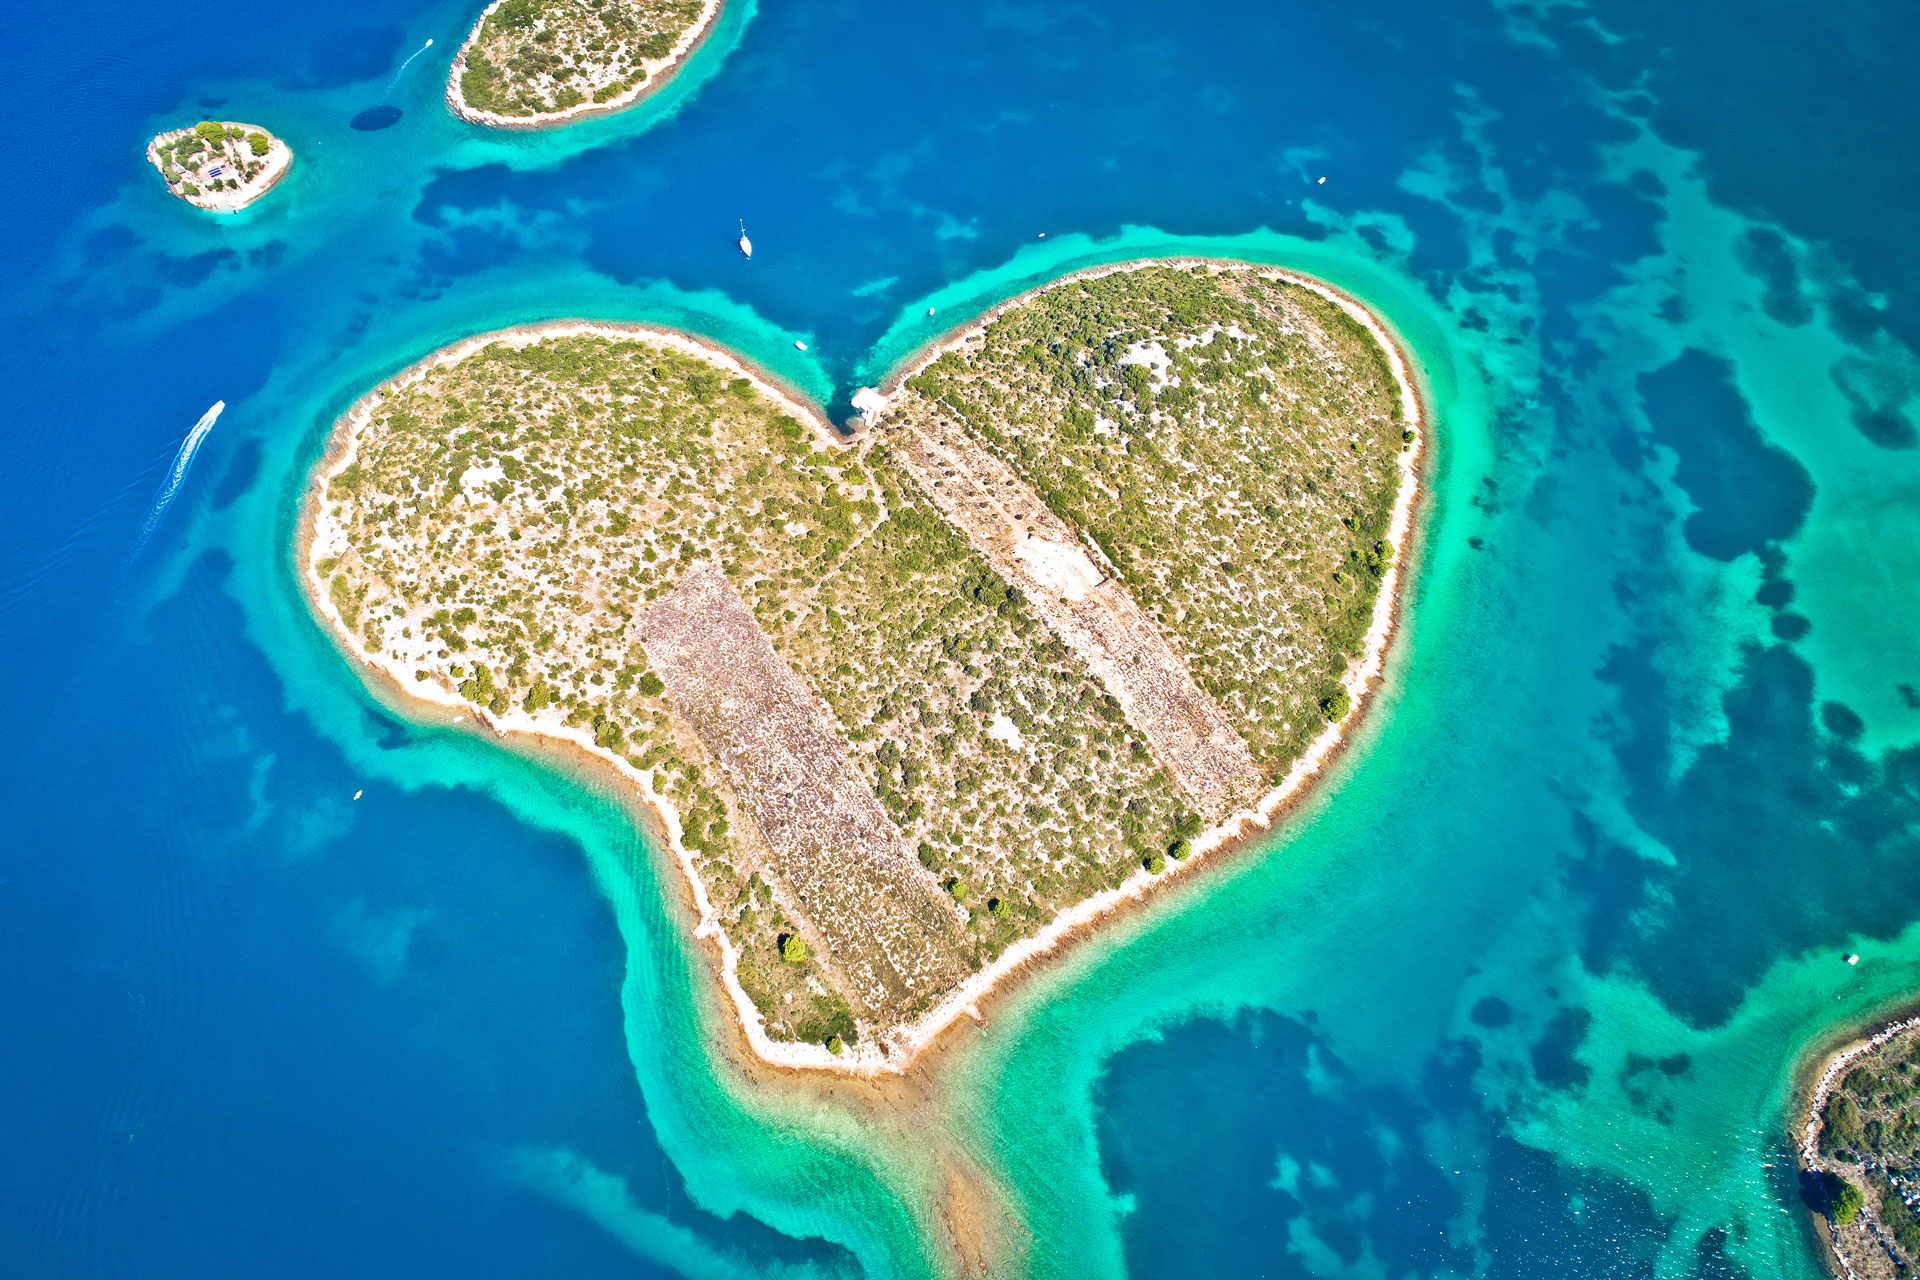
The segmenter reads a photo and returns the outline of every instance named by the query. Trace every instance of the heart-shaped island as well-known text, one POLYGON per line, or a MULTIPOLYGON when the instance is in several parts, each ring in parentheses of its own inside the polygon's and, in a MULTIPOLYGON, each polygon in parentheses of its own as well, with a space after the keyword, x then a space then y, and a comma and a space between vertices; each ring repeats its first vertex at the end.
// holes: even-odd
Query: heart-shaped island
POLYGON ((855 403, 866 413, 849 437, 715 347, 663 331, 573 321, 483 335, 441 351, 360 401, 341 419, 308 499, 302 560, 314 607, 356 654, 411 695, 470 713, 497 732, 539 734, 590 751, 644 793, 686 872, 701 924, 755 1048, 777 1062, 867 1070, 898 1067, 997 978, 1276 809, 1321 764, 1380 667, 1416 485, 1421 418, 1404 362, 1379 323, 1356 303, 1311 280, 1245 264, 1164 261, 1124 264, 1063 279, 1006 304, 855 403))

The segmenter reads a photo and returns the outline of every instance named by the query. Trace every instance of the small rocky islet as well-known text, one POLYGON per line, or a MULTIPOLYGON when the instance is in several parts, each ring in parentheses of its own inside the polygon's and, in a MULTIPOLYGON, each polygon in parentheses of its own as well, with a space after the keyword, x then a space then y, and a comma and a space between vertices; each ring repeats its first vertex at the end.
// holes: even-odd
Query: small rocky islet
POLYGON ((562 124, 587 114, 628 107, 660 85, 671 68, 690 53, 718 19, 722 0, 496 0, 482 14, 454 60, 445 92, 449 106, 463 120, 496 127, 536 127, 562 124))

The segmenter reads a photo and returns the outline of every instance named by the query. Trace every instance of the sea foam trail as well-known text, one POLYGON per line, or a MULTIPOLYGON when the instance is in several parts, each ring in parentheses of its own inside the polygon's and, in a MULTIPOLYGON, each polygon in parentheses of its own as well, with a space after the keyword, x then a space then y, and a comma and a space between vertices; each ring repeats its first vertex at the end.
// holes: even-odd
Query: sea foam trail
POLYGON ((397 70, 395 74, 383 92, 382 103, 390 96, 407 67, 433 44, 433 40, 429 37, 423 45, 406 59, 397 70))
POLYGON ((216 401, 189 432, 183 441, 168 475, 157 495, 152 508, 143 526, 134 554, 138 555, 155 531, 185 478, 201 443, 225 408, 224 401, 216 401))

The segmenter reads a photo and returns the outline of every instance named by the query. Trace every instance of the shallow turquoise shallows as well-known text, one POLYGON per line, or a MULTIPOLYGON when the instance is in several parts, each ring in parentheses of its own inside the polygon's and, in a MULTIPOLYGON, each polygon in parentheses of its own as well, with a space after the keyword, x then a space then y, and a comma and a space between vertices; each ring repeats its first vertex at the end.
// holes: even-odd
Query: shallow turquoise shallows
POLYGON ((1813 1057, 1920 989, 1920 156, 1920 101, 1907 92, 1920 26, 1903 5, 1568 4, 929 6, 736 0, 682 74, 639 108, 555 132, 490 134, 449 117, 440 90, 478 3, 125 6, 22 0, 0 60, 26 121, 0 135, 8 464, 0 474, 0 651, 16 711, 0 798, 0 1274, 34 1277, 923 1276, 944 1259, 935 1162, 958 1153, 1003 1193, 1013 1269, 1060 1277, 1813 1277, 1821 1274, 1790 1151, 1794 1081, 1813 1057), (578 316, 675 324, 727 345, 843 418, 850 398, 939 332, 1075 267, 1162 253, 1248 258, 1323 276, 1377 308, 1417 360, 1436 426, 1419 550, 1382 696, 1351 748, 1275 832, 1103 931, 1000 1000, 941 1076, 937 1123, 913 1142, 850 1107, 751 1084, 716 1051, 718 1010, 670 868, 601 786, 382 704, 310 620, 292 572, 296 504, 329 425, 365 389, 448 341, 525 320, 578 316), (266 125, 296 149, 293 174, 252 210, 213 219, 167 196, 141 154, 149 135, 211 115, 266 125), (227 406, 162 502, 187 433, 217 399, 227 406))

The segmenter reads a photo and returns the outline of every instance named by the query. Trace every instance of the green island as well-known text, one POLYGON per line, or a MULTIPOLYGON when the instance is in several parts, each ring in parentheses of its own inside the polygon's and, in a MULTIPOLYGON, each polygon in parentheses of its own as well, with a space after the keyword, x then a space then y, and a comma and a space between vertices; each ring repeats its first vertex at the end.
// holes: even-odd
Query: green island
MULTIPOLYGON (((909 438, 930 439, 1002 462, 1089 551, 1172 642, 1248 747, 1261 782, 1274 785, 1330 720, 1344 716, 1347 694, 1339 681, 1360 651, 1373 614, 1399 478, 1396 454, 1410 443, 1387 353, 1368 330, 1332 300, 1299 285, 1254 274, 1162 267, 1048 290, 908 379, 907 394, 887 419, 909 438)), ((1230 797, 1241 804, 1256 798, 1243 787, 1230 797)), ((981 508, 962 501, 956 519, 981 508)))
POLYGON ((170 192, 198 208, 213 212, 235 212, 256 201, 284 177, 294 158, 287 144, 259 126, 235 122, 207 120, 187 128, 160 133, 148 144, 147 157, 165 179, 170 192))
POLYGON ((490 728, 573 743, 619 769, 659 813, 750 1039, 762 1056, 795 1065, 896 1066, 1012 968, 1275 808, 1320 763, 1380 662, 1415 487, 1418 412, 1402 366, 1355 306, 1276 271, 1158 262, 1066 279, 1016 301, 909 369, 848 437, 720 352, 679 334, 577 321, 481 336, 437 354, 362 401, 340 421, 309 498, 302 555, 313 606, 357 655, 410 693, 472 715, 490 728))
POLYGON ((1883 1280, 1914 1276, 1920 1268, 1920 1021, 1909 1019, 1893 1025, 1830 1061, 1814 1093, 1801 1154, 1811 1191, 1825 1217, 1830 1245, 1841 1272, 1860 1280, 1883 1280))
POLYGON ((445 94, 450 108, 463 119, 491 126, 536 127, 560 124, 589 113, 624 109, 661 84, 668 72, 689 54, 718 19, 722 0, 496 0, 486 8, 454 59, 445 94))

